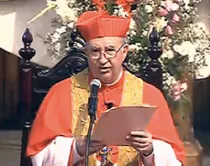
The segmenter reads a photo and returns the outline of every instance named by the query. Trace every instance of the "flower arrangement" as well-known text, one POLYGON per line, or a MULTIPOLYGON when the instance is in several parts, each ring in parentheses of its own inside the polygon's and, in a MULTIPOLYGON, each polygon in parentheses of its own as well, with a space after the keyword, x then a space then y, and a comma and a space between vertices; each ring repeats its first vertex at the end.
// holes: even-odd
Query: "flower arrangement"
MULTIPOLYGON (((68 44, 70 34, 74 28, 74 24, 79 15, 83 12, 89 10, 95 10, 104 8, 114 15, 119 15, 125 17, 131 17, 131 22, 130 29, 128 33, 128 39, 130 43, 129 64, 133 70, 139 71, 141 66, 148 60, 148 58, 145 51, 149 44, 148 39, 148 35, 151 31, 151 27, 155 27, 160 35, 160 42, 163 49, 163 53, 159 59, 163 67, 163 91, 170 105, 173 106, 180 102, 189 102, 187 95, 187 79, 186 74, 197 75, 200 68, 205 65, 205 56, 210 53, 209 45, 210 45, 209 35, 201 23, 196 23, 196 19, 199 18, 197 14, 198 4, 203 0, 141 0, 137 3, 136 8, 131 10, 131 4, 135 3, 134 0, 116 0, 114 4, 107 4, 102 0, 94 0, 94 5, 88 0, 60 0, 52 1, 48 0, 47 3, 48 9, 54 9, 58 16, 53 22, 53 26, 57 29, 54 32, 47 35, 45 42, 49 44, 48 53, 52 58, 55 63, 65 56, 68 49, 69 51, 68 44)), ((37 16, 38 17, 44 13, 42 12, 37 16)))

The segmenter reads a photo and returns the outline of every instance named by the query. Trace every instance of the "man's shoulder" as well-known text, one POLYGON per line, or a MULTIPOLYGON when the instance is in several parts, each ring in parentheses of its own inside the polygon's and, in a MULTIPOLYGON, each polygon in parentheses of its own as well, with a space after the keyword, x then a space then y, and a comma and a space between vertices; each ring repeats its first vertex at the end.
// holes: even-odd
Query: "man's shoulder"
POLYGON ((163 93, 160 89, 156 88, 155 86, 144 81, 143 86, 143 99, 145 103, 149 103, 155 105, 157 105, 166 101, 163 93))
POLYGON ((69 78, 65 78, 67 79, 64 79, 54 84, 51 88, 52 90, 57 91, 65 91, 69 86, 70 88, 71 83, 71 79, 69 78))
POLYGON ((152 94, 153 93, 161 93, 161 92, 158 88, 151 84, 146 82, 147 81, 143 81, 144 91, 146 93, 152 94))
POLYGON ((128 72, 126 72, 129 77, 133 79, 130 80, 134 81, 134 80, 139 82, 143 84, 144 93, 160 93, 160 90, 153 85, 149 83, 148 83, 141 78, 136 76, 137 75, 132 74, 128 72))
POLYGON ((78 73, 74 75, 73 75, 70 77, 62 80, 56 83, 52 86, 52 89, 61 90, 65 90, 67 88, 71 87, 71 85, 74 79, 75 80, 77 81, 75 82, 82 84, 80 83, 84 83, 85 78, 87 77, 87 72, 85 71, 83 71, 78 73))

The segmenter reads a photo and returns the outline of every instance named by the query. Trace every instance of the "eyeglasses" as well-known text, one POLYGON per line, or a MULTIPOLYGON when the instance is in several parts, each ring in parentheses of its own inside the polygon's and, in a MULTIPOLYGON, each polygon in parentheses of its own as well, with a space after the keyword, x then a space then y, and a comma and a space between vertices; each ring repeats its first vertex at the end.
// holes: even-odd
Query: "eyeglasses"
POLYGON ((111 47, 105 48, 104 52, 103 50, 102 52, 101 48, 90 48, 89 52, 89 56, 91 56, 91 58, 96 59, 96 60, 100 58, 101 54, 103 53, 106 58, 106 59, 110 59, 115 57, 118 52, 122 49, 125 44, 124 42, 117 50, 115 48, 111 47))

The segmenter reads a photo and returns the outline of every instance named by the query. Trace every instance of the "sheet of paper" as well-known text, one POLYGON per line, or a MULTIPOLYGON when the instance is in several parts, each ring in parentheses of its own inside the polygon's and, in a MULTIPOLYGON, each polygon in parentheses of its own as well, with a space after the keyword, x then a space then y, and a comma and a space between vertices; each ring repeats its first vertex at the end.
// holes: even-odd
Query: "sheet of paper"
POLYGON ((94 129, 92 137, 93 140, 99 140, 103 142, 104 144, 109 145, 115 145, 122 146, 129 145, 129 144, 126 140, 126 135, 130 133, 132 131, 141 130, 145 130, 155 111, 156 111, 156 107, 148 106, 126 106, 128 107, 124 107, 114 108, 102 114, 101 118, 98 121, 94 129))

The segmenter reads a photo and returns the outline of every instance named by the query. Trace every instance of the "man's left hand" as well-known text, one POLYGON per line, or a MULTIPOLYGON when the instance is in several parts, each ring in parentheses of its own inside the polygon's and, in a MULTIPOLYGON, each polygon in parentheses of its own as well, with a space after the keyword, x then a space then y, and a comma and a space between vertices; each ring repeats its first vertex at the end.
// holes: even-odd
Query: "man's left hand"
POLYGON ((153 151, 152 136, 151 134, 145 131, 132 131, 126 138, 130 143, 132 147, 145 156, 147 156, 151 154, 152 154, 153 151))

